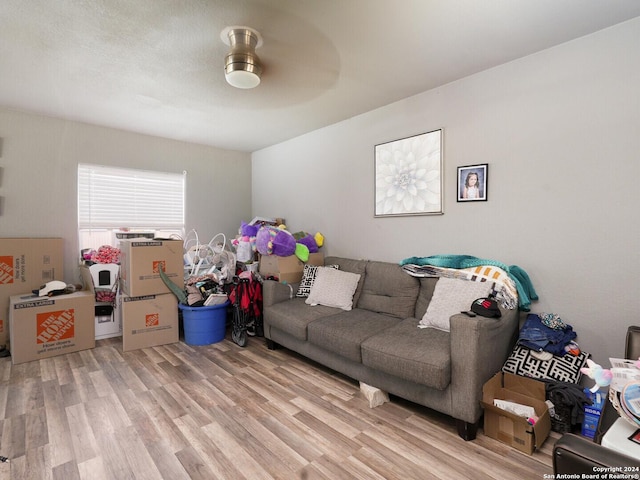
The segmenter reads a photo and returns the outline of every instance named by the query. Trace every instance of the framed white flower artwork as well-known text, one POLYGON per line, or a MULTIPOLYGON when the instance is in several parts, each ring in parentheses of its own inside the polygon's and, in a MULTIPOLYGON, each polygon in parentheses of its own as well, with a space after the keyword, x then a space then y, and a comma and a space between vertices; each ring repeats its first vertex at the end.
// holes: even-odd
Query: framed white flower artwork
POLYGON ((442 201, 442 129, 425 133, 381 144, 375 146, 375 217, 443 214, 442 201))

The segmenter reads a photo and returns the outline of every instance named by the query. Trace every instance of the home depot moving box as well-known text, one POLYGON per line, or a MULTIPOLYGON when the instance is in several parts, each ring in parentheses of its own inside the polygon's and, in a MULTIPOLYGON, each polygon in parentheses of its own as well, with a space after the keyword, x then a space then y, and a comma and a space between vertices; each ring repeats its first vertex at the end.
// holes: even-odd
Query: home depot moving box
MULTIPOLYGON (((297 283, 302 279, 303 271, 305 264, 294 255, 283 257, 272 255, 261 255, 259 263, 259 272, 264 277, 272 276, 278 278, 280 282, 297 283)), ((309 254, 309 258, 307 264, 319 266, 324 266, 324 254, 319 252, 309 254)))
POLYGON ((172 293, 167 294, 151 295, 132 297, 125 295, 118 295, 116 311, 121 317, 123 345, 123 351, 127 351, 178 342, 179 338, 178 307, 176 298, 172 293))
POLYGON ((6 345, 9 340, 9 298, 13 295, 26 294, 52 280, 63 280, 63 240, 59 238, 0 238, 0 345, 6 345))
POLYGON ((27 294, 11 296, 9 305, 10 317, 11 358, 14 364, 32 361, 91 348, 95 347, 94 328, 94 296, 90 292, 82 291, 75 293, 50 297, 39 297, 27 294))
POLYGON ((551 421, 546 402, 545 384, 538 380, 506 373, 498 372, 483 385, 483 397, 481 403, 484 409, 484 434, 498 440, 528 454, 532 454, 534 450, 540 448, 550 433, 551 427, 551 421), (493 399, 505 400, 533 407, 538 418, 533 426, 523 417, 494 406, 493 399))
POLYGON ((168 288, 160 277, 159 268, 163 270, 172 282, 182 289, 184 285, 184 273, 183 240, 153 240, 140 238, 122 240, 118 243, 121 250, 121 264, 120 275, 123 294, 133 297, 170 293, 168 288))

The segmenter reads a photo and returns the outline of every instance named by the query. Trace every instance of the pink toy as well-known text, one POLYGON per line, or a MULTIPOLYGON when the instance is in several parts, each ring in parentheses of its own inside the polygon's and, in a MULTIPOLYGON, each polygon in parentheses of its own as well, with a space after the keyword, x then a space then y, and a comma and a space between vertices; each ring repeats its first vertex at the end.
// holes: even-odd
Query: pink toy
POLYGON ((579 371, 595 381, 595 385, 589 390, 594 393, 602 387, 608 386, 611 382, 613 376, 611 371, 608 369, 604 369, 598 364, 589 359, 588 358, 587 363, 588 367, 582 367, 579 371))

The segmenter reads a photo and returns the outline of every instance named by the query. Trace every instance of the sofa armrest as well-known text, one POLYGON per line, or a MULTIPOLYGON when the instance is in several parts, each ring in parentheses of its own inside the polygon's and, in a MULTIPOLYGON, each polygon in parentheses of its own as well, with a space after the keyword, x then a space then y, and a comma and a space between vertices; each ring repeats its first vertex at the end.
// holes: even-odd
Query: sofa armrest
POLYGON ((298 288, 298 283, 282 283, 272 280, 265 280, 263 283, 263 307, 267 307, 290 299, 294 297, 298 288))
POLYGON ((455 418, 474 423, 478 420, 482 412, 480 402, 482 395, 482 388, 485 382, 501 369, 512 349, 515 342, 518 329, 518 310, 501 310, 503 315, 499 318, 488 318, 480 316, 470 317, 464 314, 455 314, 450 319, 452 410, 455 418))
POLYGON ((555 474, 585 474, 596 475, 601 474, 596 478, 605 478, 605 474, 612 474, 611 478, 616 478, 615 473, 626 474, 630 478, 638 474, 637 468, 640 468, 640 460, 602 446, 586 438, 570 433, 566 433, 555 444, 553 450, 553 468, 555 474))

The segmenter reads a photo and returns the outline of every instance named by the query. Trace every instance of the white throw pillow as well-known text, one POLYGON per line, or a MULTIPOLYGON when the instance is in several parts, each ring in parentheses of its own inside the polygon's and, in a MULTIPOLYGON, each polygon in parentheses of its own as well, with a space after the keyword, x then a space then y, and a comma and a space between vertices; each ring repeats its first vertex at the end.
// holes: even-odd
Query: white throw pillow
POLYGON ((317 270, 316 277, 310 291, 309 296, 305 301, 306 304, 313 305, 323 305, 348 310, 352 310, 353 298, 361 276, 358 274, 332 269, 334 268, 322 268, 317 270))
POLYGON ((305 264, 303 270, 303 276, 299 285, 296 295, 296 297, 303 298, 308 298, 311 288, 314 284, 318 269, 326 268, 330 268, 339 269, 339 265, 329 265, 325 267, 305 264))
POLYGON ((419 323, 420 326, 434 328, 446 331, 450 331, 450 317, 454 314, 469 310, 473 301, 482 297, 486 297, 490 294, 493 287, 493 282, 481 282, 445 277, 440 277, 436 283, 433 295, 426 312, 419 323))

